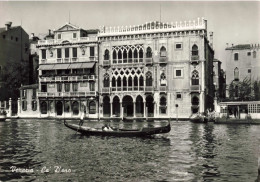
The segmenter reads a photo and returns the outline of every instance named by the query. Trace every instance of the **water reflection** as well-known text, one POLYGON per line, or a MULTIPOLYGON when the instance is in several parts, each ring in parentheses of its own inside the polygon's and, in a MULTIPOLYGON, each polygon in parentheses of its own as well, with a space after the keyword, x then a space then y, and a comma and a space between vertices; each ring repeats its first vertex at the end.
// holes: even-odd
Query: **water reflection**
MULTIPOLYGON (((62 120, 15 120, 6 122, 0 124, 0 180, 5 181, 31 181, 35 180, 44 181, 131 181, 244 181, 253 181, 257 179, 257 165, 258 149, 260 141, 259 126, 234 125, 194 124, 186 121, 178 122, 171 122, 172 128, 170 133, 148 138, 126 138, 83 136, 65 127, 62 120), (34 169, 34 173, 13 173, 10 169, 11 166, 34 169), (70 169, 69 173, 53 170, 60 166, 63 170, 70 169)), ((131 128, 139 128, 145 125, 164 125, 168 123, 165 121, 161 122, 148 122, 144 123, 136 122, 132 123, 110 122, 111 126, 131 128)), ((85 124, 94 127, 101 127, 104 123, 91 121, 85 124)))

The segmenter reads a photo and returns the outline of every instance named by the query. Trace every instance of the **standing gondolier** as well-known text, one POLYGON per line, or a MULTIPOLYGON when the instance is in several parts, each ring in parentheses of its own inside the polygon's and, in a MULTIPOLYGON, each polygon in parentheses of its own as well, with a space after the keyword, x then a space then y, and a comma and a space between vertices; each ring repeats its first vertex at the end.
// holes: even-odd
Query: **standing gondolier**
POLYGON ((81 114, 80 119, 79 126, 82 126, 83 124, 86 112, 86 111, 85 107, 84 110, 81 114))

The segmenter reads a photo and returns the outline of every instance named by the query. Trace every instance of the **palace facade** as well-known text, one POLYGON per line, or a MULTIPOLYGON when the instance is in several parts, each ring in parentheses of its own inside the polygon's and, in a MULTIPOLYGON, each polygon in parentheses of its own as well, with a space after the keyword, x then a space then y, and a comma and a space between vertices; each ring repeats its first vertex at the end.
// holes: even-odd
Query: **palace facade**
POLYGON ((86 112, 91 117, 98 117, 98 73, 97 75, 98 67, 98 51, 97 30, 85 30, 68 23, 67 24, 54 31, 53 35, 49 35, 45 40, 39 40, 37 46, 39 49, 39 91, 37 94, 39 101, 39 117, 79 117, 81 112, 86 112))
POLYGON ((213 108, 214 87, 213 84, 213 66, 214 52, 208 40, 207 33, 207 21, 203 19, 193 21, 174 23, 149 22, 139 26, 121 27, 102 27, 98 36, 99 46, 99 70, 100 85, 100 117, 132 117, 137 118, 141 117, 164 118, 177 118, 175 117, 188 118, 192 113, 203 112, 209 108, 213 108))
MULTIPOLYGON (((85 30, 68 23, 44 38, 46 40, 39 40, 37 46, 39 50, 39 83, 36 101, 31 107, 39 111, 38 117, 78 118, 84 110, 89 118, 120 118, 124 117, 143 118, 188 118, 192 113, 203 112, 213 107, 214 94, 213 73, 213 66, 214 52, 208 39, 207 30, 207 21, 202 18, 195 21, 189 21, 172 23, 150 22, 139 26, 121 27, 103 27, 99 30, 85 30)), ((20 107, 25 117, 26 111, 22 105, 29 96, 21 98, 20 107)), ((28 88, 23 87, 21 93, 28 88)))

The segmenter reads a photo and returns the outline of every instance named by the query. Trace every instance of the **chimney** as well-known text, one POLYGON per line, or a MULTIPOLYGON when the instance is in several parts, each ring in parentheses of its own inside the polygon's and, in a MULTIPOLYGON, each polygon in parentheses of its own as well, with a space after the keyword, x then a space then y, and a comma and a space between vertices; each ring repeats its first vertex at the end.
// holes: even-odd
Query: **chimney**
POLYGON ((9 30, 12 24, 12 22, 6 22, 5 25, 6 26, 6 30, 9 30))
POLYGON ((210 38, 210 45, 213 49, 213 32, 209 32, 210 38))
POLYGON ((31 38, 34 38, 34 33, 31 33, 31 38))
POLYGON ((51 35, 51 29, 49 29, 49 35, 51 35))

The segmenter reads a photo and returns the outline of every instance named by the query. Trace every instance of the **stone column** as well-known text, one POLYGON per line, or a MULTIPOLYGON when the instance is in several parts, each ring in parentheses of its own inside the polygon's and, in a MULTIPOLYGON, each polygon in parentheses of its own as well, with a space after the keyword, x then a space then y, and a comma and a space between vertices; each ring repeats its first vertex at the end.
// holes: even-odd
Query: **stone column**
MULTIPOLYGON (((110 102, 110 117, 114 116, 113 115, 113 104, 114 103, 110 102)), ((104 112, 104 111, 103 110, 103 112, 104 112)))
POLYGON ((123 118, 123 114, 124 110, 122 106, 122 102, 120 102, 120 117, 123 118))
POLYGON ((18 98, 17 103, 17 115, 18 117, 21 111, 21 108, 20 103, 20 101, 21 103, 20 98, 18 98))
POLYGON ((143 113, 144 111, 143 117, 146 118, 146 112, 147 114, 146 108, 147 110, 146 106, 146 102, 143 102, 143 113))
POLYGON ((12 114, 12 100, 13 99, 9 98, 9 118, 12 114))
POLYGON ((136 115, 136 102, 133 102, 133 116, 135 119, 136 115))

